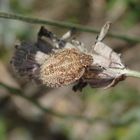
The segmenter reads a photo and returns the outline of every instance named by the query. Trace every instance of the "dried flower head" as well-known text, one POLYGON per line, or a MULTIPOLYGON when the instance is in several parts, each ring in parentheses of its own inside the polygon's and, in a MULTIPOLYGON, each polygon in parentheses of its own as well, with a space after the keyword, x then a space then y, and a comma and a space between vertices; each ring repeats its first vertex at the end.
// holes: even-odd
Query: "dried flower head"
POLYGON ((30 79, 33 79, 40 82, 45 85, 51 87, 60 87, 71 84, 74 84, 73 90, 82 90, 88 83, 92 87, 110 87, 116 85, 120 81, 125 79, 125 75, 113 69, 124 69, 125 67, 121 61, 120 55, 114 52, 109 46, 105 45, 102 41, 109 30, 110 22, 107 22, 103 27, 95 43, 91 48, 90 52, 87 51, 84 44, 76 40, 71 38, 73 32, 69 31, 60 38, 57 38, 57 36, 43 27, 42 26, 38 34, 38 39, 36 43, 32 43, 22 42, 21 44, 17 45, 16 50, 11 62, 16 71, 22 76, 24 76, 30 79), (48 42, 49 39, 49 44, 48 42))
POLYGON ((85 73, 86 67, 92 64, 93 62, 92 56, 89 55, 82 52, 72 44, 65 41, 66 37, 68 33, 63 36, 63 39, 59 40, 56 36, 42 27, 39 33, 38 39, 37 43, 30 43, 22 42, 21 44, 17 45, 16 46, 16 50, 11 62, 16 71, 17 72, 22 76, 27 77, 25 78, 33 79, 49 87, 59 87, 67 85, 73 83, 81 78, 84 73, 85 73), (42 36, 46 36, 50 38, 51 38, 53 44, 46 43, 48 42, 42 38, 44 37, 42 36))

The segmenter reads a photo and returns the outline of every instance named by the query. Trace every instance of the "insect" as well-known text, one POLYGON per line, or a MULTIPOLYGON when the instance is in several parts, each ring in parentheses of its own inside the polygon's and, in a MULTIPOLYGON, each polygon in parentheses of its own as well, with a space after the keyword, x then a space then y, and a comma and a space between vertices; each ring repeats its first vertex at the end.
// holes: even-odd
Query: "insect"
POLYGON ((95 44, 91 48, 90 52, 88 52, 85 45, 77 40, 72 38, 73 30, 69 31, 59 38, 53 33, 48 31, 43 25, 38 33, 38 38, 36 43, 22 42, 20 44, 16 45, 16 49, 11 61, 12 64, 17 73, 29 79, 32 79, 36 81, 49 87, 60 87, 68 85, 73 84, 73 91, 82 90, 88 83, 92 87, 110 87, 116 85, 120 81, 125 79, 125 76, 117 72, 112 71, 111 68, 122 69, 126 68, 122 63, 119 54, 115 53, 112 49, 103 43, 102 41, 107 33, 110 25, 108 21, 102 28, 100 33, 96 40, 95 44))

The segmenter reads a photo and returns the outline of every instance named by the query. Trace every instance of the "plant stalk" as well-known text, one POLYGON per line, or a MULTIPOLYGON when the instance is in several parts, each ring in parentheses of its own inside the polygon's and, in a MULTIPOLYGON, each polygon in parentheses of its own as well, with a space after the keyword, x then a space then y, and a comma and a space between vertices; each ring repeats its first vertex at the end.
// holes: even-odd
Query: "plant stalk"
MULTIPOLYGON (((55 26, 63 28, 69 28, 67 29, 75 28, 76 30, 85 32, 94 33, 98 34, 100 31, 101 30, 97 30, 91 27, 87 27, 77 24, 65 22, 51 20, 47 20, 36 18, 26 16, 15 14, 8 13, 2 12, 0 12, 0 18, 10 19, 17 20, 29 23, 36 24, 41 24, 55 26)), ((109 35, 110 37, 118 39, 123 40, 129 43, 140 43, 140 38, 136 38, 125 35, 123 35, 112 33, 108 33, 108 37, 109 35)))

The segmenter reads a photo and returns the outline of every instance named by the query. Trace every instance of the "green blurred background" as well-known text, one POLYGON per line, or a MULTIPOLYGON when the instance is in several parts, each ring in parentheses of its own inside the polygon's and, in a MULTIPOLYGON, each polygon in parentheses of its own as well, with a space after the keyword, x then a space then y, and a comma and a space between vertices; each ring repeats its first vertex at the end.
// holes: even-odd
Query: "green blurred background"
MULTIPOLYGON (((90 87, 86 87, 82 92, 73 92, 70 87, 51 90, 45 87, 41 87, 32 82, 28 82, 17 76, 13 71, 9 63, 14 50, 14 44, 20 40, 29 40, 36 41, 37 33, 41 25, 35 25, 13 20, 4 19, 0 19, 0 82, 15 88, 22 88, 22 92, 30 97, 32 97, 40 102, 44 106, 63 113, 68 114, 83 115, 95 119, 94 123, 89 123, 79 120, 69 120, 64 118, 62 119, 50 115, 41 111, 24 99, 10 94, 5 88, 0 87, 0 140, 140 140, 140 80, 138 79, 131 78, 119 83, 116 87, 104 90, 105 89, 91 89, 90 87)), ((112 21, 111 31, 120 34, 124 34, 135 37, 140 37, 140 0, 50 0, 23 0, 25 1, 17 0, 0 0, 0 11, 25 15, 31 17, 63 21, 76 23, 88 26, 91 26, 96 29, 100 29, 103 24, 108 20, 112 21)), ((106 38, 105 42, 119 53, 122 53, 122 58, 124 62, 129 68, 140 71, 140 44, 133 44, 112 38, 106 38)), ((78 32, 76 37, 88 46, 93 44, 97 35, 88 33, 78 32)), ((46 26, 46 27, 54 32, 60 37, 67 30, 58 27, 46 26)))

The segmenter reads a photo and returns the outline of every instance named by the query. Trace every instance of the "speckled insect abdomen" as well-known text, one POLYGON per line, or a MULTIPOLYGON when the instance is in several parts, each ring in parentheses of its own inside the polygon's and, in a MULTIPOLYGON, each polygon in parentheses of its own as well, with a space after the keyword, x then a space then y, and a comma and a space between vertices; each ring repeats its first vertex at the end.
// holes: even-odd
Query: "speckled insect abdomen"
POLYGON ((67 85, 72 83, 76 81, 81 78, 85 71, 85 67, 91 65, 93 61, 92 57, 89 55, 87 55, 77 51, 77 49, 63 49, 56 53, 51 55, 44 63, 40 68, 40 79, 44 85, 46 85, 50 87, 59 87, 67 85))

